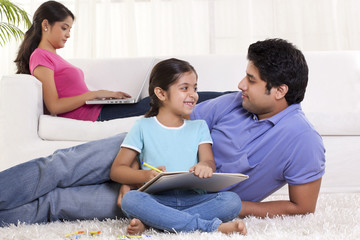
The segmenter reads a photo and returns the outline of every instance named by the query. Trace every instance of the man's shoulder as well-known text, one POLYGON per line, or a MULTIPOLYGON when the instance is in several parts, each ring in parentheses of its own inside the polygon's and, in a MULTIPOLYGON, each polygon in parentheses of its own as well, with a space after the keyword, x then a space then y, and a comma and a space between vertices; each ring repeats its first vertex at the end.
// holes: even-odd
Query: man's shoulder
POLYGON ((320 135, 312 124, 307 118, 305 114, 302 110, 300 105, 298 104, 290 107, 289 110, 278 122, 275 127, 282 134, 290 141, 290 139, 293 139, 297 141, 301 139, 303 140, 301 141, 322 142, 321 136, 320 135))
POLYGON ((301 125, 302 130, 303 129, 314 129, 313 125, 311 123, 307 118, 305 114, 302 109, 300 104, 293 104, 288 107, 278 114, 268 119, 275 124, 273 125, 277 125, 290 128, 299 129, 301 125))
POLYGON ((242 107, 242 96, 241 98, 242 93, 238 91, 236 92, 230 92, 213 99, 200 103, 197 107, 197 108, 207 112, 208 111, 218 113, 222 112, 223 113, 227 111, 230 111, 235 108, 242 107))

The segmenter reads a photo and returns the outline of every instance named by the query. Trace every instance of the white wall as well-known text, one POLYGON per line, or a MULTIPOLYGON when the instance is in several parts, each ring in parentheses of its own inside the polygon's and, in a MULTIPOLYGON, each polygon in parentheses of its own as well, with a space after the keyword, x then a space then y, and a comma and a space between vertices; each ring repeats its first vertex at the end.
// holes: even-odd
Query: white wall
MULTIPOLYGON (((358 11, 360 7, 360 1, 356 0, 66 0, 60 2, 64 4, 75 14, 76 18, 67 47, 57 52, 65 58, 100 58, 154 56, 221 54, 233 54, 246 53, 247 48, 250 43, 267 38, 279 37, 287 39, 304 51, 349 50, 360 50, 360 15, 358 11)), ((0 75, 13 73, 15 68, 13 63, 19 44, 14 41, 4 47, 0 48, 0 75)), ((39 5, 45 1, 33 0, 19 0, 14 2, 23 7, 32 16, 39 5)))

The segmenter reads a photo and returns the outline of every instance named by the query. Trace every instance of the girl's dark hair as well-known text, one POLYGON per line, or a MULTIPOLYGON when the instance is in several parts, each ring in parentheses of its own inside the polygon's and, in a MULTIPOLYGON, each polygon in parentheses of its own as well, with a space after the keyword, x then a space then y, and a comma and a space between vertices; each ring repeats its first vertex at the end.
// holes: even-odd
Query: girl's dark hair
POLYGON ((36 11, 34 15, 32 25, 25 34, 24 39, 19 49, 18 54, 14 62, 16 63, 17 69, 17 74, 23 73, 26 74, 30 74, 29 63, 30 57, 32 53, 38 46, 41 40, 42 32, 42 23, 45 18, 48 22, 51 27, 56 22, 63 21, 69 16, 74 20, 75 18, 72 12, 62 4, 58 2, 54 1, 47 1, 41 5, 36 11))
POLYGON ((172 58, 170 59, 164 60, 156 64, 152 70, 150 76, 149 89, 150 105, 150 109, 145 115, 145 117, 150 117, 155 116, 159 113, 159 109, 161 106, 161 102, 156 95, 154 91, 157 86, 167 92, 171 85, 175 83, 184 73, 192 72, 198 77, 196 72, 194 68, 188 62, 178 59, 172 58))

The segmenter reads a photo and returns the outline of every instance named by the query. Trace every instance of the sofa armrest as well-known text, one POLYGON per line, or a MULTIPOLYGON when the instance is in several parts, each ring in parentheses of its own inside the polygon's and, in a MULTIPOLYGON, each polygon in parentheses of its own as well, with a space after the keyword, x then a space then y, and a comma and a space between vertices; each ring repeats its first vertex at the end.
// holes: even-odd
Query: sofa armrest
MULTIPOLYGON (((32 140, 39 139, 37 131, 38 127, 38 118, 43 112, 42 89, 42 83, 31 75, 21 74, 13 75, 3 76, 0 82, 0 148, 13 148, 21 144, 32 140)), ((2 153, 10 151, 4 151, 0 149, 0 158, 3 159, 2 153)))

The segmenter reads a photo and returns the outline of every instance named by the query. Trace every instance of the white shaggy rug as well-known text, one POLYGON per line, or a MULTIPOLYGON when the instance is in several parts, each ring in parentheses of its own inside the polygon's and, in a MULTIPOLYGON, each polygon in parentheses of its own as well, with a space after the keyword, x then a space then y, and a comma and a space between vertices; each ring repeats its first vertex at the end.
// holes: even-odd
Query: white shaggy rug
MULTIPOLYGON (((360 193, 322 193, 319 197, 316 213, 303 216, 269 218, 261 219, 253 217, 244 218, 248 231, 247 237, 235 234, 229 236, 219 233, 202 233, 198 232, 182 234, 182 233, 177 234, 161 233, 150 230, 146 231, 142 237, 133 237, 132 239, 162 240, 166 239, 185 240, 213 240, 242 239, 246 240, 269 239, 282 239, 286 240, 307 239, 311 240, 322 239, 333 239, 360 240, 360 193)), ((21 224, 17 226, 12 225, 4 228, 0 228, 0 240, 7 240, 14 239, 25 240, 31 239, 48 240, 66 239, 95 240, 112 240, 131 239, 128 237, 124 236, 126 230, 127 220, 113 220, 101 221, 93 220, 91 221, 63 222, 59 222, 37 225, 39 224, 29 225, 21 224), (77 231, 84 231, 84 233, 76 234, 66 237, 66 235, 77 231), (91 235, 89 231, 100 231, 100 234, 91 235)), ((275 195, 266 200, 286 199, 285 195, 275 195)))

